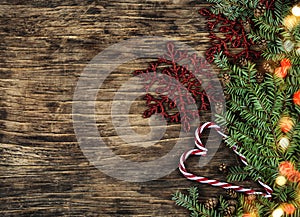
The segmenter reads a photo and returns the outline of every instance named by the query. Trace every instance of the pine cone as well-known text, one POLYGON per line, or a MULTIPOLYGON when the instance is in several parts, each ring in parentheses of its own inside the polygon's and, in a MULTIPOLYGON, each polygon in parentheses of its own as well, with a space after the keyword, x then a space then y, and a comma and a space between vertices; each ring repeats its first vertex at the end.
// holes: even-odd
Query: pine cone
MULTIPOLYGON (((230 134, 229 133, 228 128, 224 126, 224 127, 221 128, 221 131, 226 135, 230 134)), ((225 139, 225 137, 222 138, 225 139)))
POLYGON ((255 51, 262 51, 266 49, 267 47, 267 41, 264 39, 257 41, 255 45, 251 46, 251 49, 255 51))
POLYGON ((219 165, 219 171, 224 172, 228 171, 227 170, 227 165, 223 163, 219 165))
POLYGON ((259 82, 259 84, 263 82, 264 78, 264 73, 263 73, 259 71, 258 71, 256 75, 256 80, 258 84, 259 82))
POLYGON ((230 100, 231 97, 230 94, 227 93, 227 91, 224 91, 224 96, 226 101, 230 100))
POLYGON ((248 195, 247 198, 248 201, 252 201, 256 200, 256 195, 252 194, 250 195, 248 195))
POLYGON ((204 204, 205 208, 210 209, 212 209, 216 207, 218 203, 218 199, 216 198, 209 198, 204 204))
POLYGON ((215 105, 215 111, 217 114, 221 114, 223 112, 224 108, 224 107, 223 103, 219 102, 218 101, 215 105))
POLYGON ((265 50, 267 47, 267 41, 264 39, 263 39, 259 41, 258 42, 257 44, 260 50, 265 50))
POLYGON ((224 74, 223 72, 222 79, 223 86, 227 86, 225 85, 228 84, 230 81, 230 75, 229 74, 225 72, 224 74))
POLYGON ((236 207, 238 205, 238 201, 236 200, 229 200, 227 201, 228 205, 236 207))
POLYGON ((251 26, 249 21, 247 19, 246 21, 242 21, 241 23, 243 26, 246 33, 249 33, 251 30, 251 26))
POLYGON ((237 191, 236 193, 233 189, 229 189, 225 191, 227 192, 226 193, 229 197, 234 199, 237 198, 238 194, 237 196, 237 191))
POLYGON ((263 15, 264 14, 266 10, 266 6, 263 4, 261 3, 260 2, 254 10, 254 15, 255 17, 259 17, 263 15))
POLYGON ((269 62, 264 62, 263 64, 263 68, 266 72, 271 73, 275 72, 274 71, 274 70, 269 62))
POLYGON ((225 208, 224 213, 224 217, 229 217, 233 215, 235 213, 236 209, 234 206, 227 206, 229 207, 225 208))
POLYGON ((238 61, 238 65, 242 66, 240 67, 245 67, 246 66, 248 62, 246 58, 244 57, 240 57, 238 61))

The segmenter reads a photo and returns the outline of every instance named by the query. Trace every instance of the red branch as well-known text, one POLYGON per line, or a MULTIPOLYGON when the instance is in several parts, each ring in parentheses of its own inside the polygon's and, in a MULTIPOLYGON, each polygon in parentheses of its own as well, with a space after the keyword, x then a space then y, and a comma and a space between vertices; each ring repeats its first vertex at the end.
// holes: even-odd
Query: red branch
MULTIPOLYGON (((161 114, 164 118, 170 122, 177 123, 181 121, 184 127, 185 131, 189 131, 191 121, 198 117, 200 110, 209 110, 209 100, 216 100, 216 99, 210 96, 208 100, 208 96, 201 86, 202 81, 197 79, 198 75, 200 75, 211 81, 213 75, 208 62, 203 58, 196 57, 196 54, 189 55, 184 51, 176 50, 173 43, 167 43, 167 53, 156 61, 150 63, 148 68, 144 70, 137 70, 133 72, 133 74, 141 77, 145 83, 144 88, 147 93, 144 98, 148 107, 148 109, 144 111, 143 117, 147 118, 156 113, 161 114), (155 96, 148 92, 156 92, 155 96), (177 63, 184 62, 184 66, 177 63), (190 70, 188 66, 192 68, 190 70)), ((213 89, 213 84, 208 83, 205 88, 210 90, 213 89)))
POLYGON ((220 14, 216 15, 211 12, 207 9, 202 9, 198 12, 202 15, 205 16, 208 21, 207 26, 209 30, 209 35, 210 41, 212 45, 206 52, 206 57, 209 62, 213 62, 214 58, 214 55, 222 51, 226 56, 235 60, 243 56, 245 58, 250 60, 259 57, 261 53, 250 49, 251 46, 254 45, 253 41, 247 38, 246 34, 247 34, 243 26, 241 21, 233 21, 228 19, 220 14), (232 48, 236 52, 236 48, 241 49, 241 51, 234 54, 232 48), (222 36, 218 36, 215 32, 222 33, 222 36))

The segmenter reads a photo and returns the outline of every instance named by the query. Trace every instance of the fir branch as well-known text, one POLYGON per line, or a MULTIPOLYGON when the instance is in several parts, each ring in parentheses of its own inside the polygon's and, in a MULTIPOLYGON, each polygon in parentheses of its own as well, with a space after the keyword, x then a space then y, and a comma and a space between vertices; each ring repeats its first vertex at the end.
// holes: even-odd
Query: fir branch
POLYGON ((209 2, 214 4, 211 9, 211 11, 215 14, 222 14, 229 18, 227 19, 234 20, 239 19, 246 20, 249 16, 253 16, 253 11, 256 7, 258 4, 259 0, 246 0, 242 1, 238 0, 206 0, 209 2))
POLYGON ((188 195, 182 193, 178 191, 174 194, 173 195, 172 200, 174 200, 176 204, 176 205, 181 206, 185 208, 191 212, 190 215, 190 216, 197 217, 222 217, 221 213, 220 213, 216 210, 208 209, 202 204, 198 202, 198 198, 199 196, 197 187, 192 187, 188 189, 188 195))
POLYGON ((234 166, 229 168, 229 174, 227 175, 227 179, 229 182, 236 181, 243 181, 248 177, 249 173, 250 172, 245 171, 242 167, 238 166, 234 166))

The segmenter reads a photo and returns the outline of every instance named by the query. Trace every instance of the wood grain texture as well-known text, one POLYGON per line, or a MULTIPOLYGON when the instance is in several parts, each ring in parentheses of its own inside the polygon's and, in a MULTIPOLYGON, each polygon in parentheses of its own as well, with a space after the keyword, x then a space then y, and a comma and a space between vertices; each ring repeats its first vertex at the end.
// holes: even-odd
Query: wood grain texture
MULTIPOLYGON (((82 152, 75 135, 72 122, 72 100, 77 81, 84 68, 94 56, 109 46, 126 39, 142 36, 162 36, 171 37, 184 42, 203 53, 209 45, 204 21, 198 13, 198 9, 208 5, 201 1, 173 0, 110 0, 106 1, 96 0, 81 1, 77 0, 34 0, 30 1, 14 0, 0 0, 0 166, 0 216, 188 216, 186 210, 175 206, 170 195, 178 190, 184 190, 195 184, 180 176, 178 169, 160 179, 143 183, 128 183, 109 177, 90 164, 82 152)), ((123 82, 131 77, 131 72, 138 67, 142 68, 146 65, 142 61, 123 65, 111 74, 100 89, 96 102, 96 119, 100 134, 116 154, 133 161, 144 161, 156 159, 167 153, 177 141, 180 125, 170 125, 166 134, 160 142, 147 148, 128 146, 120 140, 111 122, 110 107, 114 94, 123 82)), ((216 170, 221 161, 231 165, 236 163, 236 157, 222 145, 209 166, 197 169, 197 160, 193 159, 190 164, 198 174, 220 179, 226 178, 216 170)), ((133 129, 142 134, 149 132, 148 122, 142 118, 141 114, 146 107, 141 100, 134 103, 130 119, 133 129)), ((224 193, 221 189, 200 185, 202 200, 218 193, 224 193)), ((201 121, 210 121, 210 113, 204 113, 201 121)), ((190 136, 189 140, 193 147, 193 138, 190 136)))

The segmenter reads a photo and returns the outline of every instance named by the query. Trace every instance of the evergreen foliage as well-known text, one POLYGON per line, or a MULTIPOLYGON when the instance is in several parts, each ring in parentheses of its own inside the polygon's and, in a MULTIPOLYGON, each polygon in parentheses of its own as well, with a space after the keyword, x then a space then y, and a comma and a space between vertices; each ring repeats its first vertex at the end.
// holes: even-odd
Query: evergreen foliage
POLYGON ((192 187, 188 189, 188 194, 185 194, 178 191, 174 194, 173 195, 172 200, 174 200, 177 205, 185 208, 191 212, 190 216, 193 217, 222 217, 225 209, 229 206, 227 201, 221 196, 219 198, 219 202, 217 207, 213 209, 206 208, 204 204, 199 202, 199 197, 198 188, 196 187, 192 187))
MULTIPOLYGON (((249 202, 245 196, 240 196, 236 215, 241 216, 246 213, 254 213, 258 216, 270 216, 275 209, 286 204, 292 204, 296 209, 294 213, 286 216, 300 216, 300 160, 300 106, 293 101, 294 94, 300 90, 300 18, 295 18, 291 13, 292 1, 279 0, 271 1, 275 4, 269 6, 261 16, 255 17, 253 11, 259 4, 259 0, 247 0, 243 1, 233 0, 208 0, 213 4, 211 11, 215 14, 222 14, 232 20, 251 20, 251 30, 247 36, 255 42, 267 40, 267 48, 262 50, 261 61, 273 61, 275 66, 271 72, 264 72, 255 61, 248 61, 245 66, 238 65, 221 52, 215 55, 214 62, 221 70, 221 74, 226 73, 230 75, 230 82, 226 83, 225 90, 231 97, 226 103, 226 111, 216 116, 216 123, 228 129, 228 137, 224 142, 230 147, 237 146, 237 151, 244 155, 248 162, 248 166, 236 166, 229 168, 228 182, 249 180, 256 181, 260 180, 272 187, 274 191, 270 200, 258 195, 255 201, 249 202), (295 167, 292 174, 282 174, 287 177, 287 182, 281 186, 276 183, 276 177, 282 175, 279 168, 282 162, 289 162, 295 167), (282 127, 282 119, 287 116, 291 122, 287 129, 282 127), (289 144, 282 149, 279 144, 282 138, 288 138, 289 144), (264 82, 258 83, 256 77, 260 71, 264 74, 264 82), (292 64, 287 69, 282 66, 282 60, 287 60, 292 64), (280 74, 284 70, 287 75, 280 74)), ((187 196, 177 191, 173 198, 177 204, 186 208, 192 212, 194 216, 223 216, 222 211, 229 205, 224 203, 222 207, 214 211, 205 209, 203 205, 196 202, 198 197, 197 188, 193 188, 187 196)))

